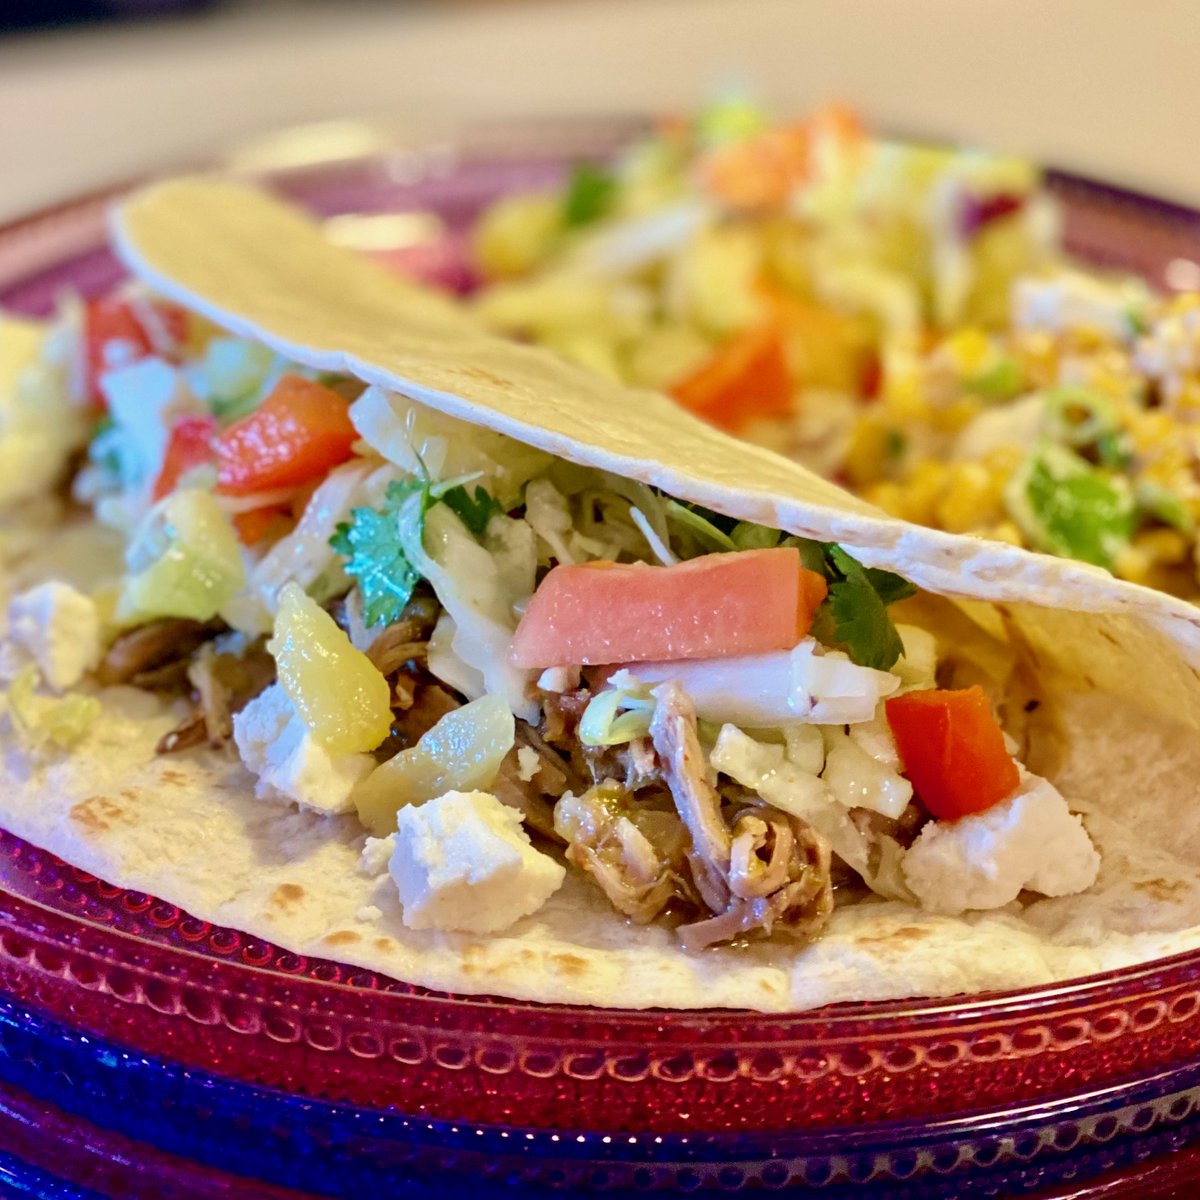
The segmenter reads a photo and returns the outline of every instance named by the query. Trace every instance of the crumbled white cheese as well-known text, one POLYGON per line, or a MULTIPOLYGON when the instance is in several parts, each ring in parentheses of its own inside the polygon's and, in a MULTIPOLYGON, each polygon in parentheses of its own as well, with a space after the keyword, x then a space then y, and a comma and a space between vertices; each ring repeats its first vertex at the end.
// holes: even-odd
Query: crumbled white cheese
POLYGON ((359 874, 372 878, 385 874, 395 843, 395 833, 381 838, 368 836, 360 855, 358 866, 359 874))
POLYGON ((552 667, 544 670, 540 675, 537 681, 537 687, 543 691, 561 694, 579 686, 581 675, 579 667, 552 667))
POLYGON ((565 869, 550 857, 534 849, 515 809, 508 807, 488 792, 450 792, 423 804, 401 807, 398 816, 398 831, 389 869, 399 892, 405 925, 414 929, 437 929, 481 933, 498 931, 540 908, 564 881, 565 869))
POLYGON ((63 582, 51 581, 14 596, 8 606, 9 635, 12 641, 32 656, 49 686, 61 691, 76 685, 85 673, 99 662, 101 624, 96 606, 91 598, 63 582))
POLYGON ((260 798, 285 798, 324 814, 342 813, 352 809, 351 793, 355 785, 376 763, 370 754, 331 754, 315 738, 299 716, 282 686, 277 683, 268 688, 234 717, 234 739, 244 764, 257 776, 256 795, 260 798))
POLYGON ((1025 889, 1053 897, 1081 892, 1095 881, 1101 861, 1079 817, 1072 814, 1060 793, 1045 779, 1026 773, 1014 795, 989 809, 954 821, 930 821, 904 857, 902 867, 905 880, 924 908, 949 915, 1004 906, 1025 889))
POLYGON ((365 923, 373 923, 379 921, 383 915, 382 911, 377 905, 365 905, 356 910, 356 919, 365 923))
POLYGON ((1135 356, 1135 364, 1137 368, 1162 382, 1168 398, 1173 398, 1179 390, 1185 377, 1200 369, 1200 314, 1194 309, 1162 316, 1138 343, 1135 356))
POLYGON ((1041 433, 1045 417, 1045 394, 1037 392, 1010 403, 997 405, 985 409, 962 428, 955 440, 951 458, 960 464, 980 464, 995 451, 1014 448, 1022 449, 1033 444, 1041 433))
POLYGON ((529 746, 520 746, 517 751, 518 775, 522 782, 530 782, 541 768, 541 759, 536 750, 529 746))
POLYGON ((103 437, 104 448, 113 452, 124 487, 130 488, 149 483, 157 477, 166 451, 172 425, 180 415, 202 413, 206 411, 190 392, 184 374, 173 365, 157 357, 147 358, 114 368, 101 375, 100 386, 107 401, 112 427, 103 437))
POLYGON ((1058 334, 1074 330, 1098 331, 1120 341, 1132 341, 1136 327, 1131 315, 1146 308, 1148 295, 1144 284, 1123 282, 1116 284, 1077 271, 1065 271, 1050 278, 1026 277, 1017 280, 1012 291, 1012 321, 1019 331, 1058 334))

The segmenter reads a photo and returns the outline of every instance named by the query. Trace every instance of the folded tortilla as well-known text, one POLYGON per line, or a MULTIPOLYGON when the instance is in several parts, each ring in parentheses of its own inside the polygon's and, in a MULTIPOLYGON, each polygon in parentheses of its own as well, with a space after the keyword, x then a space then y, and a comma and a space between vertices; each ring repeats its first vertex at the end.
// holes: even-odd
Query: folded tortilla
POLYGON ((843 545, 862 562, 898 572, 932 594, 931 617, 982 661, 1003 647, 1036 682, 1037 707, 1025 720, 1026 762, 1051 778, 1082 815, 1103 860, 1100 878, 1087 893, 950 919, 884 899, 838 907, 820 939, 803 947, 776 940, 686 955, 667 927, 632 927, 587 880, 574 874, 540 911, 497 936, 413 931, 404 927, 393 884, 357 872, 363 832, 354 817, 326 818, 254 797, 252 777, 227 754, 203 752, 155 758, 154 745, 175 719, 156 697, 112 688, 100 723, 72 755, 44 764, 30 761, 8 734, 0 793, 0 822, 17 834, 116 884, 155 894, 204 919, 239 928, 299 953, 337 959, 437 990, 623 1007, 803 1009, 838 1001, 945 995, 1042 984, 1152 959, 1200 945, 1200 737, 1200 611, 1174 598, 1121 582, 1092 567, 895 521, 788 460, 715 432, 657 394, 627 389, 540 351, 490 336, 455 306, 327 243, 309 220, 252 188, 218 181, 184 180, 160 185, 127 201, 114 215, 114 238, 125 263, 153 289, 309 367, 346 373, 578 463, 623 474, 734 517, 843 545))

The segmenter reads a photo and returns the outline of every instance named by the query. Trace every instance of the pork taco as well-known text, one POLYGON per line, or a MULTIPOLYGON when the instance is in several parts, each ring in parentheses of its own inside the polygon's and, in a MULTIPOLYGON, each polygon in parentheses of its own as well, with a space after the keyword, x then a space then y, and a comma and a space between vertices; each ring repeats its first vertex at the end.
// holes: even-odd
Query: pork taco
POLYGON ((161 184, 116 210, 113 239, 137 282, 26 337, 24 365, 11 373, 11 412, 57 414, 40 488, 65 471, 75 504, 60 504, 36 546, 12 531, 1 823, 15 833, 116 884, 163 897, 202 918, 437 990, 625 1007, 801 1009, 835 1001, 946 994, 1039 984, 1160 956, 1200 943, 1200 819, 1192 802, 1200 766, 1200 618, 1193 607, 1081 565, 903 524, 768 451, 729 439, 654 392, 630 390, 537 349, 498 340, 453 305, 326 243, 305 217, 245 185, 196 180, 161 184))

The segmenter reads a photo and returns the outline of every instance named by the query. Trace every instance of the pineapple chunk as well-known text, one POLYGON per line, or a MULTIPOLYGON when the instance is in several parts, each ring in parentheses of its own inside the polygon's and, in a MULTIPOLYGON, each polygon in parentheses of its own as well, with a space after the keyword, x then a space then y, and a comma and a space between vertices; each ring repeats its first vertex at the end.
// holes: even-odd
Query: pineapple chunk
POLYGON ((367 657, 352 645, 346 633, 294 582, 281 589, 273 638, 267 646, 277 661, 279 680, 315 739, 330 753, 341 754, 370 751, 381 743, 392 725, 388 683, 367 657))

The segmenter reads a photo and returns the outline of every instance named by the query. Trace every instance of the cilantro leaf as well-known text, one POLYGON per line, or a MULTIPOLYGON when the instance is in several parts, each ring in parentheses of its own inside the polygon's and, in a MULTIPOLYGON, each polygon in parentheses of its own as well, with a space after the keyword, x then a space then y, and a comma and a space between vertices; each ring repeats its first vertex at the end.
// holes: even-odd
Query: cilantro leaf
POLYGON ((447 490, 440 499, 457 514, 471 533, 480 538, 485 532, 492 516, 504 513, 504 508, 481 486, 476 486, 473 497, 468 491, 466 487, 461 484, 447 490))
POLYGON ((918 589, 908 581, 899 576, 885 570, 874 568, 865 568, 865 575, 885 606, 892 604, 915 595, 918 589))
POLYGON ((845 651, 855 664, 881 670, 889 670, 903 653, 903 644, 887 612, 888 604, 912 594, 916 588, 889 572, 865 568, 837 544, 822 544, 829 595, 817 613, 813 633, 824 644, 845 651))
POLYGON ((562 204, 562 219, 566 228, 574 228, 588 224, 606 215, 612 206, 617 190, 617 180, 611 172, 591 164, 581 163, 573 170, 562 204))
POLYGON ((420 576, 405 556, 398 526, 399 509, 415 494, 420 494, 421 520, 431 504, 429 484, 423 478, 389 484, 381 509, 363 507, 352 510, 349 522, 340 523, 330 541, 331 548, 346 558, 345 572, 356 579, 363 599, 364 620, 368 627, 389 624, 399 619, 420 576))

